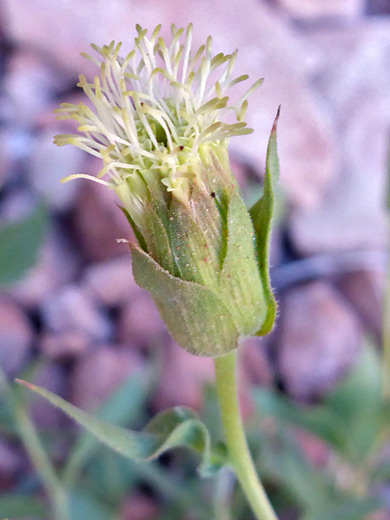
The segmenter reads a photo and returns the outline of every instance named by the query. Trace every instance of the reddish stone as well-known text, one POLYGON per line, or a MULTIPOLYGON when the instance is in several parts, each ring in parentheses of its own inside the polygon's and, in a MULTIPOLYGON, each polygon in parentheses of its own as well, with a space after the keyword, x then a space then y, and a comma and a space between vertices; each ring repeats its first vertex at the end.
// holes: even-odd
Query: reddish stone
POLYGON ((209 381, 213 381, 214 377, 214 373, 213 360, 210 358, 194 356, 172 342, 164 347, 164 357, 160 380, 153 399, 154 406, 159 410, 178 405, 186 406, 198 410, 201 408, 203 400, 203 385, 209 381))
POLYGON ((120 350, 115 345, 108 345, 98 347, 81 358, 77 360, 74 370, 70 379, 71 401, 77 406, 90 411, 103 403, 118 386, 136 370, 139 370, 142 366, 142 361, 140 357, 133 352, 126 351, 122 349, 120 350))
POLYGON ((15 375, 22 367, 26 360, 33 341, 33 332, 32 327, 28 319, 21 309, 11 300, 4 297, 0 299, 0 368, 8 375, 15 375))
POLYGON ((120 520, 153 520, 159 517, 159 508, 155 502, 151 498, 141 494, 134 494, 123 504, 120 515, 120 520))
POLYGON ((138 294, 140 290, 136 285, 132 276, 131 259, 130 253, 128 251, 124 256, 103 262, 94 264, 87 266, 82 280, 82 284, 91 295, 100 303, 110 307, 116 307, 122 305, 138 294))
POLYGON ((70 285, 62 288, 61 290, 45 299, 41 307, 42 319, 45 330, 60 334, 72 332, 86 335, 90 342, 103 342, 109 340, 113 332, 111 323, 107 314, 95 302, 86 292, 76 285, 70 285))
POLYGON ((353 363, 360 348, 362 337, 361 331, 358 321, 350 307, 338 292, 328 284, 321 282, 317 282, 291 290, 287 295, 283 303, 281 313, 279 353, 279 365, 282 378, 288 392, 293 396, 302 400, 310 400, 324 393, 334 385, 353 363))

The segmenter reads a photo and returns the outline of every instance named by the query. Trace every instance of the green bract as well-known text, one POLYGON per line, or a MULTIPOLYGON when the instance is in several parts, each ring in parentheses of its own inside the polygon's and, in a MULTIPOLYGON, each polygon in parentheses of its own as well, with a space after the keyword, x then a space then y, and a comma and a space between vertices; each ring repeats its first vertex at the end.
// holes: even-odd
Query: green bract
POLYGON ((79 134, 56 136, 56 144, 73 144, 103 159, 103 168, 96 177, 80 174, 72 175, 63 180, 85 176, 114 190, 137 238, 138 245, 131 245, 134 278, 139 285, 150 292, 173 338, 185 349, 195 354, 216 357, 237 348, 239 336, 267 333, 272 326, 276 307, 268 278, 268 247, 273 205, 273 184, 278 174, 275 127, 269 145, 263 198, 248 213, 230 169, 227 148, 229 137, 251 133, 243 120, 247 107, 247 96, 262 83, 260 79, 234 103, 230 103, 227 93, 233 86, 247 79, 246 75, 233 78, 232 73, 237 51, 229 55, 211 53, 211 38, 193 54, 191 47, 193 29, 190 24, 186 30, 172 27, 172 37, 168 47, 159 36, 159 25, 148 39, 147 32, 138 26, 134 49, 124 59, 119 56, 120 44, 94 48, 100 56, 100 61, 88 56, 101 70, 92 85, 81 75, 80 84, 94 106, 93 110, 85 105, 61 104, 59 117, 75 119, 79 124, 79 134), (232 114, 238 122, 228 122, 232 114))

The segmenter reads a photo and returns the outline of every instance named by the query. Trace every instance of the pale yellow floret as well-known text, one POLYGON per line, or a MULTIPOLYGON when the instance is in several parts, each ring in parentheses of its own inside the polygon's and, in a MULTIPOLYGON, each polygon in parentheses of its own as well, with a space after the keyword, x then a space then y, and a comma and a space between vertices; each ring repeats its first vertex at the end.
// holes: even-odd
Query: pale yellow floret
POLYGON ((54 138, 57 145, 72 144, 93 155, 102 159, 104 165, 96 177, 83 174, 68 175, 62 182, 78 178, 86 178, 113 188, 124 205, 131 208, 133 221, 142 222, 143 201, 148 195, 148 187, 165 189, 184 204, 188 204, 189 180, 196 180, 201 160, 200 147, 206 144, 225 147, 230 137, 251 133, 244 120, 248 104, 247 99, 263 80, 256 81, 234 104, 229 104, 228 90, 249 78, 246 74, 233 78, 232 74, 237 53, 212 55, 212 41, 211 37, 193 53, 192 48, 192 23, 184 29, 171 26, 171 40, 168 45, 160 36, 161 24, 156 27, 148 39, 146 30, 137 25, 134 47, 123 59, 120 55, 121 43, 112 42, 102 47, 91 45, 98 57, 81 54, 99 68, 99 73, 91 84, 82 74, 78 84, 84 91, 92 105, 63 103, 56 111, 58 119, 72 119, 78 122, 77 134, 59 135, 54 138), (227 122, 230 114, 236 115, 237 123, 227 122))

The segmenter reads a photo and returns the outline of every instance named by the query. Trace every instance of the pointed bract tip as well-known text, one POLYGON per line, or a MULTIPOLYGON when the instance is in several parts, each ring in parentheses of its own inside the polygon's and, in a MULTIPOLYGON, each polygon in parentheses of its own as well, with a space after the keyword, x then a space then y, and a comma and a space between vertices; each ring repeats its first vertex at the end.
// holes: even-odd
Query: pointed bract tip
POLYGON ((278 123, 281 111, 281 105, 279 105, 277 111, 273 124, 271 132, 271 135, 276 134, 277 128, 278 123))
POLYGON ((36 389, 35 388, 35 385, 26 381, 17 378, 16 377, 14 381, 18 384, 22 385, 32 390, 36 389))

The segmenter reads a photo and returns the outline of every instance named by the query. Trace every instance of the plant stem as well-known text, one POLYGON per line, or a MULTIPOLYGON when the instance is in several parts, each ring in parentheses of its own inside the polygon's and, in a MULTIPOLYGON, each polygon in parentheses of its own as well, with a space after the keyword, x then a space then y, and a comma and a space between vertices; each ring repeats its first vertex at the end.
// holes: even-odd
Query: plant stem
POLYGON ((236 362, 236 353, 234 351, 224 356, 220 357, 214 359, 217 390, 225 436, 231 463, 233 468, 255 516, 259 520, 278 520, 274 512, 263 487, 256 472, 252 458, 248 447, 238 402, 236 376, 235 372, 236 362))
POLYGON ((7 398, 16 424, 19 432, 20 438, 31 461, 40 479, 50 501, 54 520, 67 520, 67 500, 66 493, 43 447, 38 434, 27 412, 23 403, 22 404, 9 385, 5 375, 0 368, 0 390, 2 390, 7 398))
POLYGON ((24 407, 19 404, 15 411, 15 415, 21 439, 30 458, 42 482, 51 503, 52 510, 55 520, 67 520, 67 500, 66 493, 57 477, 57 476, 43 447, 33 424, 24 407))

